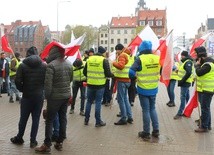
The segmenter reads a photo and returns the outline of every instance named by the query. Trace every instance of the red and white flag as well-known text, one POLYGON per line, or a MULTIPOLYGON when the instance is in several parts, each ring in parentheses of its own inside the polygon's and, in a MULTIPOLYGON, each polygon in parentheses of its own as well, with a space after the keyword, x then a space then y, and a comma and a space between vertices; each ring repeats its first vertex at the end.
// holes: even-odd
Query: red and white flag
POLYGON ((72 41, 70 44, 66 45, 66 49, 65 54, 67 56, 73 56, 79 49, 86 36, 86 34, 85 32, 82 36, 72 41))
POLYGON ((159 45, 158 50, 160 50, 160 63, 162 67, 162 69, 160 81, 166 85, 167 86, 168 86, 172 71, 174 61, 173 56, 174 58, 173 51, 173 36, 172 31, 164 38, 166 39, 161 39, 160 42, 160 47, 159 45))
POLYGON ((46 46, 41 54, 41 58, 43 59, 47 57, 50 51, 50 50, 53 46, 57 46, 62 48, 65 49, 65 56, 73 56, 79 49, 82 43, 83 42, 86 35, 87 34, 83 34, 82 36, 74 40, 70 43, 67 45, 65 45, 61 43, 54 41, 53 41, 46 46))
POLYGON ((189 100, 185 107, 183 114, 184 116, 189 117, 190 117, 194 108, 198 107, 198 92, 196 90, 196 84, 195 84, 189 100))
POLYGON ((211 33, 211 32, 203 36, 193 43, 193 44, 190 51, 190 56, 195 59, 196 59, 196 54, 194 49, 200 46, 201 46, 211 33))
POLYGON ((1 38, 2 50, 2 51, 10 53, 13 53, 13 50, 11 48, 5 35, 4 34, 1 38))
POLYGON ((132 41, 132 42, 127 46, 131 48, 134 53, 134 48, 135 50, 136 46, 139 46, 143 40, 148 40, 152 42, 152 50, 156 50, 158 48, 159 44, 159 40, 155 33, 154 32, 148 24, 144 27, 144 28, 132 41))

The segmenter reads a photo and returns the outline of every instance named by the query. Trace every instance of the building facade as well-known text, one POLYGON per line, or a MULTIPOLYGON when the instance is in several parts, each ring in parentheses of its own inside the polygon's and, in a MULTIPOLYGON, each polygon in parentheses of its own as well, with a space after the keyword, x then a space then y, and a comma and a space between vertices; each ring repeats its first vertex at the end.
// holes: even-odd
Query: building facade
POLYGON ((24 22, 20 20, 18 20, 16 21, 11 23, 11 25, 1 25, 2 29, 1 33, 6 35, 7 38, 10 45, 14 52, 16 52, 20 53, 22 57, 26 57, 25 56, 27 49, 33 46, 37 47, 37 48, 40 54, 43 49, 44 49, 45 43, 45 39, 48 43, 49 42, 51 38, 50 31, 48 26, 42 26, 42 25, 41 21, 34 21, 24 22))
POLYGON ((140 26, 146 26, 148 23, 158 37, 162 37, 167 34, 167 27, 166 10, 157 10, 159 9, 152 10, 148 9, 144 0, 139 0, 137 7, 135 10, 135 16, 131 15, 131 16, 122 17, 118 16, 119 17, 112 17, 110 24, 109 24, 104 27, 100 28, 99 32, 99 36, 98 40, 99 44, 106 48, 109 51, 114 51, 114 47, 119 43, 123 44, 126 48, 128 46, 137 34, 136 33, 136 28, 140 26))

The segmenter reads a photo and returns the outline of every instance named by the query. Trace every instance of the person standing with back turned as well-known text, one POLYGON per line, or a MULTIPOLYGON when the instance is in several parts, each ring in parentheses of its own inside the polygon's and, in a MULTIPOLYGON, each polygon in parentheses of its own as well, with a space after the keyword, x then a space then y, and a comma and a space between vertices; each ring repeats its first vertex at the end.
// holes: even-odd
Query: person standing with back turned
POLYGON ((151 41, 147 41, 145 40, 140 44, 139 49, 140 55, 135 61, 131 68, 130 67, 129 74, 130 78, 134 78, 136 75, 137 79, 137 90, 142 110, 143 127, 143 131, 138 132, 138 136, 142 138, 142 139, 149 140, 150 138, 150 120, 152 121, 152 125, 153 129, 152 134, 153 137, 158 137, 159 135, 159 123, 155 105, 156 105, 156 95, 158 92, 158 85, 160 74, 160 69, 159 56, 157 55, 152 54, 152 45, 151 41))
POLYGON ((58 151, 61 151, 63 146, 63 142, 66 137, 67 117, 66 112, 67 114, 67 111, 68 101, 71 95, 71 91, 70 84, 72 80, 73 74, 73 68, 70 62, 69 61, 64 59, 65 49, 58 46, 53 46, 50 50, 49 56, 48 56, 46 61, 47 63, 47 69, 45 77, 45 96, 47 100, 47 115, 45 127, 45 139, 43 145, 42 145, 34 150, 36 151, 34 152, 43 154, 44 153, 50 153, 51 151, 51 147, 52 143, 51 143, 53 120, 55 119, 57 112, 59 116, 59 125, 60 123, 59 132, 59 136, 54 146, 58 151))

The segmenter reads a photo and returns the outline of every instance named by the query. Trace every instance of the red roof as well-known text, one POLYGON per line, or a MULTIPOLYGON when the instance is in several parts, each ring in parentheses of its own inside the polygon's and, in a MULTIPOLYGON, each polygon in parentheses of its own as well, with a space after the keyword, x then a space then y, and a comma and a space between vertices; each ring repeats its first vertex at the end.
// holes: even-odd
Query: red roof
POLYGON ((157 10, 140 10, 138 15, 139 19, 140 20, 142 20, 151 19, 149 20, 154 19, 164 19, 162 18, 166 19, 166 10, 161 10, 155 9, 157 10))
POLYGON ((135 16, 131 17, 133 16, 128 16, 130 17, 112 17, 111 23, 110 27, 117 27, 117 28, 121 27, 125 28, 123 27, 136 27, 137 23, 137 17, 135 16))

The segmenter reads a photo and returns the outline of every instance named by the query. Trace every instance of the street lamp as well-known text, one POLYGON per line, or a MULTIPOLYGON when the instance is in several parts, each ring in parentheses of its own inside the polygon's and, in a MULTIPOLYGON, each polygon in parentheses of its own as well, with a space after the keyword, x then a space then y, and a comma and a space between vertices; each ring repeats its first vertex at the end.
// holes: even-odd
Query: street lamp
POLYGON ((57 1, 57 39, 59 42, 59 32, 58 28, 59 16, 59 4, 61 3, 68 2, 72 2, 70 1, 57 1))
POLYGON ((186 41, 185 37, 186 33, 184 31, 183 34, 183 47, 185 48, 186 41))

